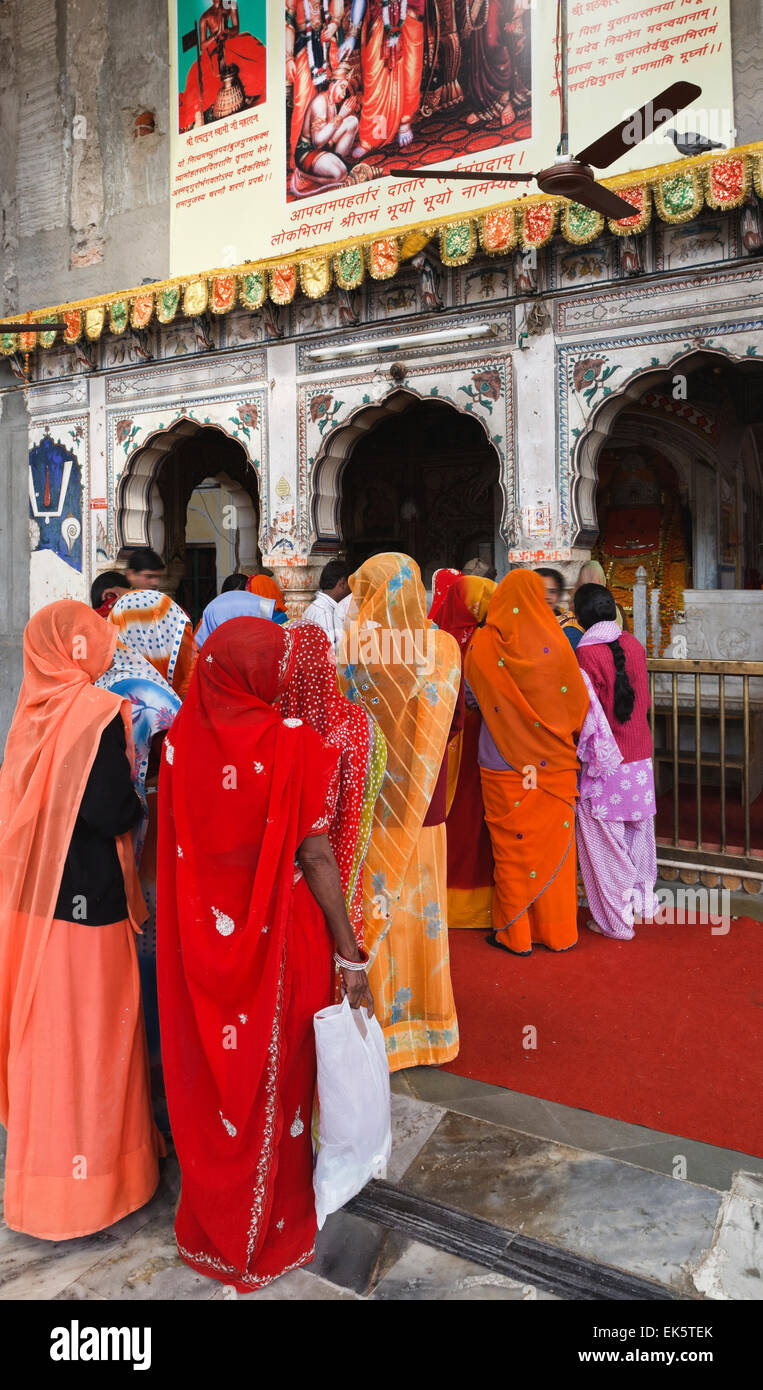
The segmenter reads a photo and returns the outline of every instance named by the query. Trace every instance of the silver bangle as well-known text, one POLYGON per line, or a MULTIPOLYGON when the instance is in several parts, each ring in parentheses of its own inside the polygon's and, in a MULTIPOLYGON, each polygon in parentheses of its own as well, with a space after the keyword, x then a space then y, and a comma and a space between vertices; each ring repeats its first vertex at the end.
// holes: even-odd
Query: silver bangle
POLYGON ((351 962, 342 957, 339 953, 335 952, 333 957, 336 964, 342 969, 353 971, 365 971, 369 961, 357 962, 351 962))

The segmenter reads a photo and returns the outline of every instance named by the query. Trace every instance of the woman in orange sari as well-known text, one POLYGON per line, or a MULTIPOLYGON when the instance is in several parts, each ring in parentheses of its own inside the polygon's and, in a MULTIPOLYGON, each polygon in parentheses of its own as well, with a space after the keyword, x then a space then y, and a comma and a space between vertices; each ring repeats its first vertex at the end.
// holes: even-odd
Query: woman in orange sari
POLYGON ((42 1239, 67 1240, 105 1228, 147 1202, 156 1188, 161 1142, 152 1120, 146 1043, 134 935, 146 914, 136 875, 130 831, 143 812, 131 782, 132 720, 129 701, 93 684, 111 665, 118 632, 83 603, 65 600, 43 607, 28 623, 24 637, 24 676, 0 776, 0 1120, 8 1131, 5 1192, 6 1225, 42 1239))
POLYGON ((379 725, 387 742, 387 767, 376 804, 364 871, 363 894, 364 943, 369 955, 369 979, 386 1042, 390 1069, 446 1062, 458 1053, 458 1030, 449 969, 446 908, 445 755, 460 681, 460 661, 456 641, 427 621, 425 593, 417 564, 405 555, 391 553, 371 556, 349 580, 353 597, 347 623, 337 651, 337 677, 346 697, 360 703, 379 725))
MULTIPOLYGON (((448 887, 448 929, 469 928, 490 929, 494 870, 490 838, 485 820, 478 755, 481 718, 478 710, 465 704, 464 680, 462 676, 457 705, 456 731, 451 738, 448 747, 447 877, 448 887)), ((463 658, 475 632, 486 616, 489 602, 496 589, 494 581, 474 575, 457 575, 447 585, 439 600, 435 599, 429 616, 438 627, 456 638, 463 658)))
POLYGON ((575 813, 577 760, 574 735, 580 730, 588 707, 588 695, 573 652, 545 598, 542 576, 518 569, 503 579, 490 603, 485 626, 475 633, 465 661, 465 677, 482 713, 479 755, 484 803, 495 863, 493 926, 487 942, 515 954, 530 954, 534 942, 560 952, 576 943, 575 813))

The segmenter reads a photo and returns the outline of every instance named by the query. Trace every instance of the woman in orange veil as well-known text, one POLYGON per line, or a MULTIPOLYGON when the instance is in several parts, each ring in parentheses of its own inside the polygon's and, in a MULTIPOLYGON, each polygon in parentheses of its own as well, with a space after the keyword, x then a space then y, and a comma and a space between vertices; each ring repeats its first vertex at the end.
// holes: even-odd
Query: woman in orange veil
POLYGON ((75 1238, 106 1227, 148 1201, 157 1186, 160 1139, 153 1123, 138 966, 133 935, 146 915, 135 868, 130 828, 141 815, 140 802, 131 785, 132 721, 129 702, 93 683, 110 667, 118 632, 83 603, 65 600, 43 607, 28 623, 24 637, 24 676, 0 774, 0 1120, 8 1130, 4 1216, 8 1227, 48 1240, 75 1238), (108 912, 116 903, 122 919, 108 912))
POLYGON ((479 754, 484 804, 495 864, 491 944, 517 954, 529 954, 535 942, 558 952, 576 943, 575 813, 577 760, 574 734, 580 731, 588 706, 588 696, 572 649, 546 601, 542 577, 527 570, 515 570, 502 581, 489 604, 485 626, 476 632, 466 656, 465 676, 483 717, 479 754))
POLYGON ((339 688, 352 700, 360 703, 379 725, 387 741, 387 767, 376 804, 364 873, 363 896, 364 942, 370 958, 369 979, 385 1037, 390 1069, 446 1062, 458 1053, 458 1030, 450 977, 447 929, 445 795, 442 769, 460 682, 460 659, 456 640, 427 621, 425 593, 417 564, 405 555, 390 553, 370 557, 349 580, 353 598, 337 654, 339 688), (432 815, 437 784, 442 784, 442 814, 432 815))

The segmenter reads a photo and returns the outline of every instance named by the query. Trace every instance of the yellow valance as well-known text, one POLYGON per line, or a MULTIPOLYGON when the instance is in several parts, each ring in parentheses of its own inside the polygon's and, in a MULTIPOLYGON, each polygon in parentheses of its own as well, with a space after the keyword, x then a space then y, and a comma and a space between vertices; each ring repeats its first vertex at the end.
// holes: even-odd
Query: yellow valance
POLYGON ((164 325, 177 315, 226 314, 236 305, 255 311, 268 297, 274 304, 289 304, 298 288, 312 299, 327 294, 335 281, 343 289, 358 288, 367 271, 375 280, 393 277, 401 265, 437 235, 441 260, 447 265, 461 265, 471 260, 479 249, 495 256, 544 245, 558 231, 567 242, 582 245, 594 240, 606 227, 617 236, 642 233, 654 213, 663 222, 678 224, 695 218, 705 206, 715 209, 735 209, 754 193, 763 198, 763 141, 716 154, 703 155, 604 180, 637 208, 635 215, 615 222, 577 203, 538 194, 513 200, 472 217, 426 223, 412 229, 316 248, 243 266, 187 275, 131 290, 96 297, 25 314, 29 330, 5 333, 0 319, 0 355, 53 347, 60 333, 65 343, 97 339, 105 329, 117 337, 130 326, 145 329, 154 316, 164 325), (54 316, 62 321, 62 329, 36 332, 33 323, 54 316))

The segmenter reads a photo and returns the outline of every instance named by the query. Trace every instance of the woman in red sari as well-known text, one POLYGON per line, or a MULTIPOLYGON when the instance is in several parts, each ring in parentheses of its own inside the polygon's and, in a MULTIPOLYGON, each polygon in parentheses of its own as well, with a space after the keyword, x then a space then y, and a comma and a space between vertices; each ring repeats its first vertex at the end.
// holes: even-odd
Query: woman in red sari
MULTIPOLYGON (((448 928, 490 929, 491 923, 494 865, 489 832, 486 826, 478 757, 481 717, 478 708, 466 706, 463 674, 456 706, 455 730, 448 745, 447 847, 448 865, 448 928)), ((486 616, 489 601, 496 589, 494 581, 474 575, 460 575, 450 579, 452 571, 439 571, 450 578, 428 615, 441 630, 448 632, 458 641, 463 660, 472 637, 486 616)))
MULTIPOLYGON (((338 871, 326 837, 336 797, 337 755, 301 719, 283 719, 272 706, 288 682, 293 655, 290 635, 270 622, 240 617, 221 626, 207 639, 185 702, 165 743, 160 785, 158 971, 164 1066, 171 1124, 182 1173, 182 1191, 174 1229, 181 1258, 201 1272, 247 1293, 312 1259, 316 1224, 312 1182, 311 1125, 316 1068, 313 1015, 333 999, 332 937, 339 956, 357 966, 361 958, 344 906, 338 871)), ((352 1007, 372 1003, 364 970, 341 971, 352 1007)))

